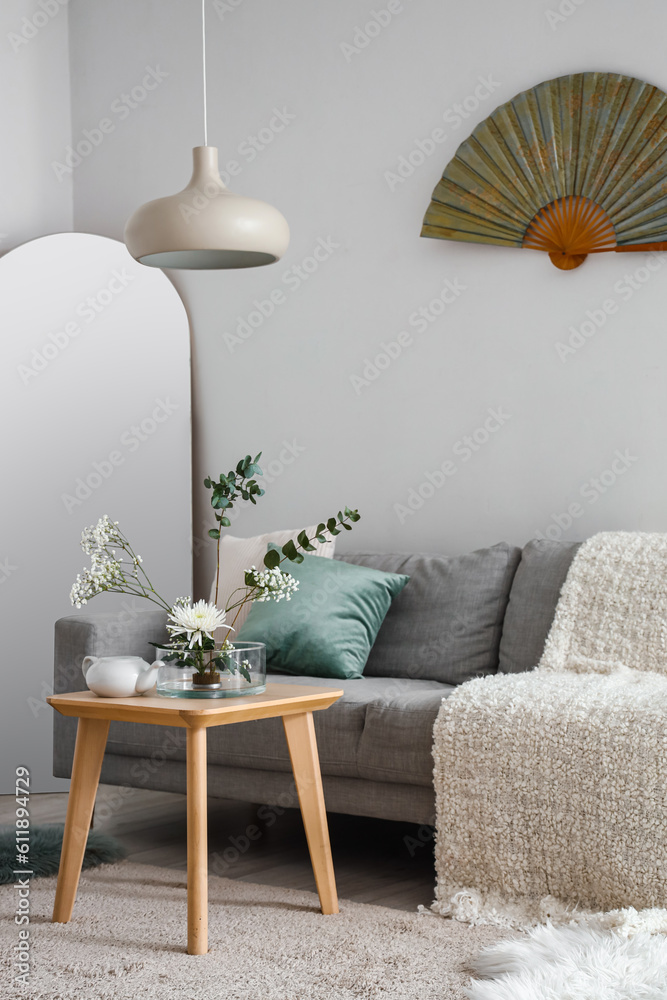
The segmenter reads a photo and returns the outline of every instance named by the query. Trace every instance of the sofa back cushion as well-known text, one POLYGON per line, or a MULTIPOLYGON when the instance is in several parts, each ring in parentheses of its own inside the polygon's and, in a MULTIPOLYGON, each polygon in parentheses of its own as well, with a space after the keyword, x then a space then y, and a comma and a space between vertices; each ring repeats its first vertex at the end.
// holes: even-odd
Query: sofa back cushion
POLYGON ((533 669, 541 658, 547 636, 551 626, 559 596, 571 564, 581 542, 559 542, 546 540, 532 540, 524 547, 511 590, 500 643, 499 672, 506 673, 522 672, 533 669))
POLYGON ((457 557, 444 557, 435 555, 361 554, 340 556, 343 561, 392 573, 408 574, 410 582, 393 602, 374 643, 364 672, 366 676, 415 678, 454 684, 497 671, 503 619, 513 578, 520 559, 520 549, 501 543, 493 547, 457 557))

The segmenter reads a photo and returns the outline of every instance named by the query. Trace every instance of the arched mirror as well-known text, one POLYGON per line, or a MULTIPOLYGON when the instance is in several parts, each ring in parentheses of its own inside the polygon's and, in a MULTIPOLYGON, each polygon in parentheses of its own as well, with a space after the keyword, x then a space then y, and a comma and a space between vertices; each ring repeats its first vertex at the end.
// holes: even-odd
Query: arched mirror
POLYGON ((183 303, 164 273, 135 263, 121 242, 94 235, 70 233, 44 237, 16 248, 0 259, 0 307, 2 318, 2 530, 0 534, 0 598, 3 626, 3 719, 0 728, 0 759, 31 767, 33 789, 45 790, 66 787, 51 777, 52 710, 44 703, 52 682, 54 621, 63 615, 119 609, 127 598, 104 594, 79 613, 69 605, 69 588, 87 561, 79 546, 81 530, 106 513, 118 521, 149 568, 157 590, 175 597, 191 593, 191 460, 189 328, 183 303))

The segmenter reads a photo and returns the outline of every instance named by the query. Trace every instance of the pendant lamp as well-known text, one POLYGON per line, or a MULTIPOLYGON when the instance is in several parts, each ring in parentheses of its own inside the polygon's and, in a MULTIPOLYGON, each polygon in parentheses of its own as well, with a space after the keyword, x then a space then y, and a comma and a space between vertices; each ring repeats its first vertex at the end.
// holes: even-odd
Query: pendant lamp
POLYGON ((227 189, 220 177, 218 165, 218 149, 207 144, 205 0, 202 0, 202 46, 204 133, 204 145, 193 148, 194 170, 188 185, 176 194, 148 202, 137 209, 127 222, 124 237, 129 252, 139 262, 152 267, 187 269, 230 269, 252 267, 273 263, 281 258, 289 245, 289 227, 284 217, 276 208, 262 201, 234 194, 227 189))

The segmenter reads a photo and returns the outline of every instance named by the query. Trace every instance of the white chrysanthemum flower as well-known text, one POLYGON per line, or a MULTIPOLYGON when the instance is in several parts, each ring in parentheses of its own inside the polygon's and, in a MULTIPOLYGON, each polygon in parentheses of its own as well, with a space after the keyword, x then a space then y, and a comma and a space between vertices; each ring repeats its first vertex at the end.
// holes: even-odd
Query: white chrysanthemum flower
POLYGON ((212 638, 212 633, 217 629, 225 624, 225 612, 219 610, 214 604, 201 600, 192 605, 177 602, 172 608, 168 616, 170 620, 166 627, 172 635, 186 634, 189 641, 189 648, 201 643, 204 637, 212 638))

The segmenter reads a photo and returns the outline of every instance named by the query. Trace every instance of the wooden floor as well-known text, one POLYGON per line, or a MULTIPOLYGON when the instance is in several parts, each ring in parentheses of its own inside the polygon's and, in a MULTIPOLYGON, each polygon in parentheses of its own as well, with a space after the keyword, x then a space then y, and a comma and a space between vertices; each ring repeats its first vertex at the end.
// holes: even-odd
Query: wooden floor
MULTIPOLYGON (((332 814, 328 816, 339 897, 412 911, 420 904, 431 905, 434 885, 433 844, 426 828, 401 823, 332 814)), ((316 891, 299 810, 287 810, 278 815, 272 808, 211 798, 209 802, 209 872, 251 882, 316 891)), ((100 785, 97 799, 95 828, 112 834, 126 847, 130 861, 184 870, 186 866, 186 801, 184 795, 100 785)), ((31 794, 31 824, 64 822, 67 794, 31 794)), ((0 825, 13 825, 15 804, 12 796, 0 796, 0 825)))

